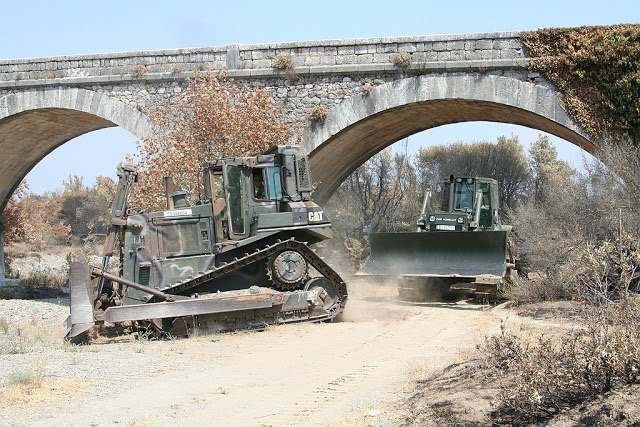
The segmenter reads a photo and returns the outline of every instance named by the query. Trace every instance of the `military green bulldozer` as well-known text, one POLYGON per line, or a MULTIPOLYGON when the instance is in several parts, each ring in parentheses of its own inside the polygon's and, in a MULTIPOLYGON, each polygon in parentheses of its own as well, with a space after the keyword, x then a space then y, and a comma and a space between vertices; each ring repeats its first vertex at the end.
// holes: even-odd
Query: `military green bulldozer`
POLYGON ((449 180, 426 190, 416 231, 403 233, 373 233, 369 235, 370 258, 356 275, 363 276, 393 277, 398 283, 400 299, 414 301, 431 301, 446 298, 452 290, 474 292, 477 298, 495 300, 499 285, 515 276, 514 258, 510 251, 509 234, 511 227, 500 223, 497 183, 494 179, 478 177, 456 177, 452 175, 449 180), (432 206, 436 205, 440 198, 440 209, 436 210, 432 206))
POLYGON ((172 180, 167 180, 167 210, 147 213, 128 205, 128 197, 138 177, 134 167, 119 167, 119 183, 112 211, 111 226, 104 245, 102 266, 89 266, 81 255, 72 262, 70 274, 70 315, 66 322, 66 338, 80 340, 93 325, 137 322, 157 336, 187 334, 198 329, 228 330, 258 328, 279 323, 332 320, 343 310, 348 297, 345 281, 308 246, 332 236, 331 224, 325 212, 310 199, 312 187, 308 157, 296 146, 279 146, 260 156, 227 158, 205 163, 203 168, 204 198, 192 206, 188 205, 185 191, 173 191, 172 180), (115 275, 107 269, 113 256, 119 257, 119 272, 115 275))

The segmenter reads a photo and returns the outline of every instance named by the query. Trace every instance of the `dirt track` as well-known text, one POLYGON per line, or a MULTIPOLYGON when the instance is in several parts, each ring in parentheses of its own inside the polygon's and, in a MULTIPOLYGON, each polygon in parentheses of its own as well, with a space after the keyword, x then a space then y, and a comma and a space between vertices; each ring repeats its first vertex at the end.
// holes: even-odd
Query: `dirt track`
POLYGON ((499 319, 481 306, 466 303, 410 305, 396 301, 394 288, 354 284, 350 289, 352 295, 343 322, 289 325, 271 328, 267 331, 205 336, 161 342, 109 341, 71 350, 63 349, 26 355, 1 356, 3 365, 8 368, 42 364, 45 380, 63 390, 62 396, 46 398, 40 403, 29 402, 0 409, 0 423, 12 425, 113 425, 167 425, 179 422, 184 425, 320 425, 361 423, 363 419, 374 425, 393 425, 397 415, 388 404, 405 386, 412 373, 438 369, 462 358, 483 335, 499 330, 499 319), (55 370, 55 365, 63 363, 67 368, 55 370), (73 378, 73 383, 63 381, 73 378))

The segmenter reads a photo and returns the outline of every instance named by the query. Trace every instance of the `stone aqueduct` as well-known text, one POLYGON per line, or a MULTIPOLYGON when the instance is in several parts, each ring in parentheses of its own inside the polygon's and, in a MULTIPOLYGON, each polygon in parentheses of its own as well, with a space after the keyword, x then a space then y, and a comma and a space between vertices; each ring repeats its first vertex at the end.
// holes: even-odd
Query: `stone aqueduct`
MULTIPOLYGON (((239 82, 264 87, 270 90, 292 124, 303 128, 303 144, 310 154, 315 181, 320 183, 315 198, 324 202, 348 175, 370 157, 389 145, 416 132, 445 124, 468 121, 492 121, 523 125, 554 134, 593 153, 596 147, 585 133, 563 110, 554 87, 537 74, 527 71, 528 57, 517 32, 484 34, 360 39, 249 45, 8 60, 0 60, 0 209, 4 206, 21 179, 45 156, 58 146, 82 134, 105 127, 120 126, 140 138, 151 130, 147 114, 157 102, 174 99, 186 86, 185 78, 197 71, 226 69, 228 75, 239 82), (324 122, 311 122, 310 111, 317 103, 326 106, 328 114, 324 122), (289 57, 294 68, 287 71, 276 68, 276 58, 289 57)), ((96 147, 96 154, 109 147, 96 147)))

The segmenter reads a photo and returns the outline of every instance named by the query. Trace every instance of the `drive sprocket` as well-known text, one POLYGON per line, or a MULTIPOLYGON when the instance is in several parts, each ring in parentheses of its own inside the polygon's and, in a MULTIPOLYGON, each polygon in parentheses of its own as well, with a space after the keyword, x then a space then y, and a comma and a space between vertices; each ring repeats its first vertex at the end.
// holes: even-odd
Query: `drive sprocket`
POLYGON ((276 290, 287 291, 298 289, 308 278, 308 263, 302 254, 295 250, 283 250, 271 256, 267 264, 267 273, 276 290))

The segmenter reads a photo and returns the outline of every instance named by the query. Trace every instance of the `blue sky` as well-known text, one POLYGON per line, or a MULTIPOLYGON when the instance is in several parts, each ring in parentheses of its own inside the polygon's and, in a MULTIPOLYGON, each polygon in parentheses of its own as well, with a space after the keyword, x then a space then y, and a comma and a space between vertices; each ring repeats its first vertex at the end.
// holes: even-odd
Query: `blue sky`
MULTIPOLYGON (((77 1, 36 1, 24 2, 0 0, 0 14, 2 25, 1 59, 177 48, 308 40, 535 30, 540 28, 635 23, 640 22, 640 3, 636 0, 620 0, 571 2, 539 0, 535 2, 489 1, 333 1, 245 1, 241 2, 193 1, 128 1, 112 0, 107 2, 77 1)), ((96 175, 115 176, 115 164, 135 149, 133 136, 122 129, 106 129, 82 136, 60 147, 34 168, 28 177, 32 191, 39 193, 61 187, 62 180, 70 174, 85 176, 85 183, 92 183, 96 175)), ((417 150, 417 146, 457 141, 494 140, 501 135, 517 134, 526 146, 538 138, 538 131, 515 126, 490 123, 467 123, 445 126, 420 133, 410 137, 411 150, 417 150)), ((565 141, 552 137, 562 157, 577 166, 581 163, 581 151, 565 141)))

